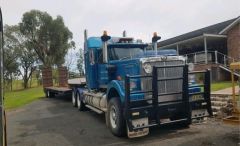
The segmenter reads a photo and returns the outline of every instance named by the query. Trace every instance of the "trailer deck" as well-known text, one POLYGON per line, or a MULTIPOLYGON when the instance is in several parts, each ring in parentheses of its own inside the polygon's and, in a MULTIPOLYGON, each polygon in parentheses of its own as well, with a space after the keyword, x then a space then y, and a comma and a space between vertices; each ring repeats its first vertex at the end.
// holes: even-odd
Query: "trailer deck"
POLYGON ((86 85, 86 78, 82 77, 83 78, 79 78, 69 79, 68 81, 68 85, 71 87, 75 86, 86 85))
POLYGON ((66 87, 60 87, 54 86, 44 87, 44 90, 46 94, 46 97, 52 97, 56 95, 68 95, 72 93, 72 88, 75 87, 82 86, 86 84, 86 82, 85 78, 75 78, 73 79, 69 79, 68 82, 68 86, 66 87))

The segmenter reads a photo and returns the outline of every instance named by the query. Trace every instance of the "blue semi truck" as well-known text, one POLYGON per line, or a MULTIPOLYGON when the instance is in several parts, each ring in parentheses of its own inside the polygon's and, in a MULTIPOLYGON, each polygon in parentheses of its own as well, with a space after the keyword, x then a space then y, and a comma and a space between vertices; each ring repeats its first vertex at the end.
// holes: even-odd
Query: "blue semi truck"
POLYGON ((105 114, 107 126, 114 135, 118 136, 122 136, 126 135, 130 138, 147 135, 149 132, 149 127, 156 126, 160 126, 170 124, 180 124, 184 126, 190 125, 193 119, 201 118, 207 116, 212 115, 210 97, 210 71, 196 72, 189 72, 189 68, 183 56, 178 56, 175 50, 157 50, 157 42, 160 38, 155 32, 151 44, 146 44, 139 40, 124 36, 122 37, 114 37, 108 36, 106 30, 101 37, 88 37, 85 29, 84 53, 86 77, 86 84, 82 84, 72 87, 72 100, 73 106, 77 107, 81 112, 88 108, 100 114, 105 114), (202 84, 196 84, 193 82, 189 82, 189 77, 195 76, 189 74, 203 74, 204 78, 202 84), (202 111, 206 110, 208 113, 202 111))

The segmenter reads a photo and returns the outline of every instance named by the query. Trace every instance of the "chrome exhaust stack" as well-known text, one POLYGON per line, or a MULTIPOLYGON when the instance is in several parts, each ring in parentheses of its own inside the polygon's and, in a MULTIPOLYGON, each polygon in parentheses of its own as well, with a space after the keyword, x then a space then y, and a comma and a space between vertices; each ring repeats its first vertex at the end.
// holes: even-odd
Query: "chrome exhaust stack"
POLYGON ((158 52, 157 48, 157 44, 158 40, 162 39, 161 38, 160 35, 159 37, 155 31, 153 34, 152 40, 153 48, 155 52, 155 55, 157 55, 157 50, 158 52))
POLYGON ((111 40, 111 37, 107 35, 107 31, 104 31, 103 34, 103 36, 101 36, 101 39, 103 43, 103 48, 102 46, 103 51, 102 49, 103 57, 103 63, 107 63, 108 61, 108 57, 107 42, 110 38, 111 40))

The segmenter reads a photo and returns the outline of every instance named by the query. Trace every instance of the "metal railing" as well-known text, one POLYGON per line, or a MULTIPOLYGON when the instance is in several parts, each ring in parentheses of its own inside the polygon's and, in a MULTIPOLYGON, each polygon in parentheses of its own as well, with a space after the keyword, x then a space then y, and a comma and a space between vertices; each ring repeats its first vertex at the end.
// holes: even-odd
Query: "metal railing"
POLYGON ((190 53, 185 55, 186 59, 187 64, 188 63, 201 64, 211 63, 218 64, 222 64, 224 66, 229 66, 229 64, 236 61, 239 61, 235 59, 220 52, 216 51, 207 51, 207 57, 206 59, 206 55, 205 51, 199 51, 201 52, 190 53), (207 59, 207 63, 206 61, 207 59))

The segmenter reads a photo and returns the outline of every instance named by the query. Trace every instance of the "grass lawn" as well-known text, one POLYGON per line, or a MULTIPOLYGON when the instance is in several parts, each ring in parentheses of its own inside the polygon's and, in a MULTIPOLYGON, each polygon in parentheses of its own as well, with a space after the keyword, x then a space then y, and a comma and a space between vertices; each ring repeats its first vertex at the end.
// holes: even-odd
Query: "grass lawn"
POLYGON ((227 88, 232 87, 232 82, 230 81, 224 81, 222 82, 215 82, 211 84, 211 91, 215 91, 227 88))
POLYGON ((19 107, 27 104, 33 101, 43 97, 45 96, 43 90, 42 86, 39 87, 31 88, 25 90, 13 91, 9 91, 5 93, 5 108, 7 109, 11 109, 19 107))
MULTIPOLYGON (((43 90, 42 86, 40 86, 38 87, 30 88, 25 90, 11 91, 7 91, 5 94, 5 108, 7 109, 11 109, 15 108, 20 107, 29 103, 33 101, 44 97, 45 96, 43 90)), ((211 84, 211 91, 215 91, 230 87, 232 85, 230 81, 227 81, 223 82, 216 82, 211 84)))

